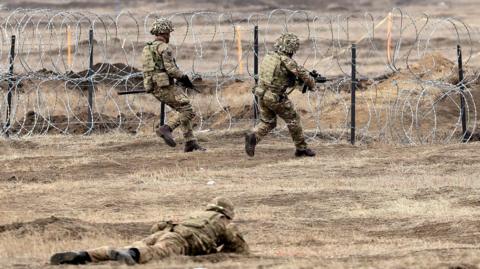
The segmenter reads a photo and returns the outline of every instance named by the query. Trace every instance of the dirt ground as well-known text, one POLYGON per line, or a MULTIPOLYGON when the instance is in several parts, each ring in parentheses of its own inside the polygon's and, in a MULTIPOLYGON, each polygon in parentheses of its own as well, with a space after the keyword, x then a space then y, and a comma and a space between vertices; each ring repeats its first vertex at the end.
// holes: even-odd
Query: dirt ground
MULTIPOLYGON (((0 137, 0 268, 73 268, 48 266, 49 256, 58 251, 78 250, 105 245, 122 246, 146 236, 152 224, 160 220, 181 220, 184 215, 201 208, 212 198, 219 195, 230 197, 237 207, 237 222, 253 252, 247 256, 218 254, 198 257, 177 257, 137 267, 145 268, 480 268, 480 143, 458 144, 437 144, 421 146, 399 146, 375 142, 352 146, 340 139, 334 143, 318 138, 310 142, 318 157, 308 159, 293 158, 293 146, 283 130, 270 136, 258 146, 256 158, 247 158, 243 150, 243 131, 236 124, 230 131, 220 131, 234 119, 249 125, 252 114, 250 88, 236 82, 222 84, 221 101, 211 97, 219 88, 214 85, 203 85, 212 95, 194 95, 194 106, 206 119, 205 124, 215 131, 201 131, 199 141, 209 149, 206 153, 184 154, 182 142, 176 149, 167 148, 153 133, 153 121, 138 128, 137 108, 147 108, 144 120, 158 119, 158 102, 149 96, 111 97, 116 80, 101 89, 107 94, 98 96, 101 110, 97 116, 110 124, 102 127, 112 132, 88 136, 74 135, 56 135, 67 129, 76 134, 84 133, 85 115, 75 109, 84 107, 80 97, 70 95, 69 84, 53 82, 49 84, 33 81, 34 94, 22 101, 17 117, 25 126, 38 124, 33 130, 26 129, 32 136, 7 139, 0 137), (32 110, 31 100, 43 100, 54 107, 41 117, 42 109, 32 110), (124 129, 128 132, 138 131, 136 135, 117 132, 118 115, 133 122, 124 129), (61 101, 70 99, 77 104, 69 111, 61 101), (118 112, 117 104, 127 107, 118 112), (59 123, 52 128, 47 122, 59 123)), ((90 11, 100 14, 116 14, 122 10, 144 15, 153 11, 170 14, 183 11, 206 10, 247 14, 266 13, 278 8, 311 10, 325 17, 352 14, 351 40, 367 31, 365 11, 383 19, 394 6, 415 15, 427 13, 432 17, 454 17, 466 22, 472 29, 473 48, 467 66, 480 67, 478 49, 479 17, 478 0, 443 1, 425 0, 418 1, 404 0, 277 1, 273 0, 250 1, 94 1, 90 0, 62 1, 4 0, 0 9, 37 8, 90 11)), ((327 94, 313 111, 305 96, 298 94, 292 96, 307 129, 322 126, 322 131, 345 128, 343 118, 348 116, 341 101, 349 92, 339 91, 337 95, 327 94), (316 115, 321 115, 319 125, 316 115)), ((435 67, 449 67, 447 72, 433 68, 425 60, 417 65, 427 70, 425 79, 453 83, 447 73, 454 73, 456 39, 451 37, 452 29, 442 26, 432 39, 431 53, 439 52, 450 61, 435 61, 435 67)), ((360 58, 359 70, 364 74, 383 74, 385 35, 381 27, 377 40, 379 47, 372 56, 366 42, 359 44, 360 58)), ((376 92, 391 86, 391 80, 371 86, 371 91, 361 91, 359 100, 391 100, 376 92)), ((452 128, 458 122, 458 108, 449 103, 438 112, 452 128)), ((190 69, 195 47, 188 42, 180 48, 179 63, 190 69)), ((234 50, 218 54, 223 39, 213 39, 206 47, 206 57, 236 55, 234 50)), ((35 61, 35 52, 24 48, 33 70, 51 70, 50 61, 35 61)), ((359 126, 363 127, 368 110, 368 101, 358 103, 359 126)), ((123 43, 112 43, 110 63, 123 62, 123 53, 113 53, 123 43)), ((320 72, 333 76, 339 70, 316 62, 320 72)), ((119 264, 114 262, 80 267, 85 268, 118 268, 119 264)), ((128 38, 129 29, 137 29, 128 20, 118 36, 128 38)), ((311 47, 305 45, 299 62, 307 62, 311 47)), ((319 39, 320 47, 326 51, 332 39, 319 39)), ((478 100, 480 84, 472 86, 473 100, 478 100)), ((282 24, 270 25, 272 37, 281 30, 282 24)), ((3 62, 7 60, 8 44, 3 42, 3 62)), ((407 31, 405 45, 416 37, 407 31)), ((206 72, 218 64, 205 63, 206 72)), ((180 26, 176 33, 180 38, 185 28, 180 26)), ((419 59, 411 59, 412 66, 425 55, 420 53, 419 59)), ((54 47, 54 61, 61 48, 54 47)), ((390 111, 379 105, 374 111, 390 111)), ((140 35, 140 43, 151 37, 140 35)), ((406 72, 402 58, 399 68, 406 72)), ((291 23, 294 30, 303 26, 291 23)), ((380 113, 377 117, 380 121, 386 117, 380 113)), ((320 27, 321 35, 329 29, 320 27)), ((103 59, 100 52, 94 55, 103 59)))
MULTIPOLYGON (((184 154, 181 144, 174 149, 166 147, 157 137, 120 134, 84 136, 52 136, 24 138, 20 140, 0 140, 0 249, 0 268, 47 268, 48 258, 54 251, 77 250, 104 245, 123 245, 147 235, 150 225, 156 221, 168 219, 178 220, 191 211, 202 208, 210 199, 218 195, 229 196, 237 206, 237 221, 253 251, 250 256, 218 255, 189 258, 176 258, 145 265, 141 268, 315 268, 457 268, 476 268, 480 263, 480 181, 480 144, 401 147, 378 144, 354 146, 346 144, 332 144, 319 140, 312 141, 312 147, 319 153, 315 159, 297 159, 293 157, 293 148, 287 136, 271 136, 258 146, 257 156, 249 158, 244 154, 242 131, 200 133, 200 140, 209 150, 205 153, 184 154)), ((96 268, 117 267, 114 262, 91 267, 96 268)))

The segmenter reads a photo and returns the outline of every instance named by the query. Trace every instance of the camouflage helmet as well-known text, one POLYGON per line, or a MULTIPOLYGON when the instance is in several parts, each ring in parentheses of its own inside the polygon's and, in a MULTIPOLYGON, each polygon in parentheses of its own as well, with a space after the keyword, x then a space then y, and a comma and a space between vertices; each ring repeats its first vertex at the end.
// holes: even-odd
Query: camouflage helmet
POLYGON ((169 20, 165 18, 159 18, 161 19, 156 19, 152 24, 150 32, 153 35, 157 35, 170 33, 174 31, 173 23, 169 20))
POLYGON ((294 34, 290 33, 284 33, 276 40, 274 46, 275 50, 286 53, 291 54, 293 54, 299 49, 300 45, 300 41, 298 37, 294 34))
POLYGON ((217 197, 212 200, 211 200, 207 206, 206 211, 215 211, 224 214, 227 218, 232 219, 233 219, 235 215, 234 212, 234 208, 233 204, 229 199, 222 197, 217 197))

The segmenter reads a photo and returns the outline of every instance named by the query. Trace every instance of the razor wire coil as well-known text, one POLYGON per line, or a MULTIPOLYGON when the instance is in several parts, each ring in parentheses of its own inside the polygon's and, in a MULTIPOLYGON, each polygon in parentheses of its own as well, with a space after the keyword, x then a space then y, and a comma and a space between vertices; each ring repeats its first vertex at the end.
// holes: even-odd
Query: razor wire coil
MULTIPOLYGON (((168 14, 153 13, 143 14, 121 12, 116 15, 106 15, 87 12, 18 9, 12 11, 0 10, 0 124, 10 115, 10 125, 3 123, 0 133, 15 136, 46 135, 51 133, 72 134, 86 134, 86 90, 90 78, 94 83, 94 130, 105 132, 120 130, 134 133, 149 130, 158 123, 159 102, 150 95, 117 96, 117 91, 139 89, 143 86, 140 60, 143 43, 152 39, 149 33, 150 23, 159 16, 170 18, 175 26, 171 41, 178 64, 202 85, 202 94, 189 93, 198 116, 196 130, 247 128, 251 126, 251 94, 248 89, 253 83, 253 26, 260 28, 260 57, 272 49, 273 40, 282 32, 291 31, 300 37, 302 45, 296 56, 297 62, 309 69, 317 69, 323 74, 336 78, 333 82, 320 86, 320 91, 307 93, 304 97, 294 93, 291 97, 302 104, 298 106, 308 130, 308 140, 314 142, 320 137, 335 142, 345 140, 348 135, 350 110, 348 92, 350 81, 350 45, 356 42, 359 52, 356 67, 362 86, 357 95, 357 136, 361 142, 378 141, 413 144, 461 142, 465 134, 461 133, 461 116, 460 97, 464 98, 468 122, 468 139, 475 133, 477 124, 476 91, 479 73, 475 71, 479 29, 455 18, 438 18, 423 14, 416 17, 396 8, 387 16, 369 13, 331 16, 322 16, 309 11, 280 9, 265 13, 241 14, 210 12, 187 12, 168 14), (457 76, 455 47, 458 43, 463 47, 467 72, 473 70, 464 81, 454 81, 457 76), (91 28, 94 32, 94 60, 93 75, 88 77, 88 32, 91 28), (10 36, 16 36, 14 75, 9 75, 10 36), (7 99, 9 91, 13 99, 9 110, 7 99), (461 82, 467 87, 464 91, 460 89, 461 82), (384 74, 390 75, 378 80, 384 74)), ((276 129, 277 135, 284 135, 284 125, 276 129)))

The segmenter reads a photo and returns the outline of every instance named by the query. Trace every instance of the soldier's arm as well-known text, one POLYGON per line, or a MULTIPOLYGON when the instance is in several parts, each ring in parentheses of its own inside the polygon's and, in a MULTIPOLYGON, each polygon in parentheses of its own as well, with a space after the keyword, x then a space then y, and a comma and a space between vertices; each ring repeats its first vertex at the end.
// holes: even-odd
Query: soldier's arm
POLYGON ((239 230, 237 226, 232 223, 226 226, 226 233, 224 238, 223 247, 221 248, 221 252, 228 253, 248 254, 249 252, 249 247, 239 230))
POLYGON ((297 77, 301 79, 309 88, 314 89, 315 89, 316 85, 314 78, 310 75, 308 70, 307 70, 303 67, 298 65, 296 61, 291 58, 284 56, 283 58, 282 56, 282 61, 286 68, 297 77))
POLYGON ((168 75, 173 78, 178 79, 183 78, 184 74, 178 67, 176 63, 174 58, 172 49, 169 46, 167 49, 163 51, 162 56, 165 68, 168 75))
POLYGON ((169 231, 174 227, 172 226, 176 225, 174 222, 169 220, 170 221, 161 221, 157 223, 156 223, 151 227, 150 232, 152 234, 161 231, 169 231))

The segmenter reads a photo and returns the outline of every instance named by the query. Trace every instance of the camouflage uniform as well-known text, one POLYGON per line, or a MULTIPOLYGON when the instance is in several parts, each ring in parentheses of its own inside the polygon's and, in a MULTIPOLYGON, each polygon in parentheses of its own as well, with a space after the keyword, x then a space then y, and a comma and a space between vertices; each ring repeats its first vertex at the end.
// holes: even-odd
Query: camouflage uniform
MULTIPOLYGON (((173 55, 173 49, 166 41, 159 37, 155 41, 147 43, 142 52, 143 63, 144 83, 145 89, 153 94, 159 101, 163 102, 179 113, 171 118, 170 117, 167 124, 173 132, 178 126, 181 127, 186 142, 192 141, 196 140, 193 133, 192 124, 195 114, 189 99, 183 91, 174 85, 174 79, 181 79, 185 74, 178 68, 173 55)), ((174 30, 171 21, 164 19, 159 19, 154 22, 150 33, 157 36, 161 34, 168 34, 174 30)))
MULTIPOLYGON (((170 256, 179 255, 186 255, 190 256, 210 254, 219 251, 223 252, 242 253, 248 253, 249 249, 241 234, 231 220, 234 216, 233 207, 228 199, 217 197, 207 207, 205 211, 198 212, 191 215, 184 221, 178 224, 170 222, 160 222, 152 227, 153 234, 148 237, 129 246, 117 249, 110 247, 104 247, 88 250, 81 253, 86 253, 88 258, 84 263, 89 262, 97 262, 111 260, 120 260, 115 254, 121 253, 125 254, 130 250, 134 249, 138 256, 131 264, 138 263, 144 263, 154 260, 159 260, 170 256)), ((79 261, 72 259, 58 259, 67 257, 65 253, 59 253, 52 256, 51 260, 53 264, 71 264, 79 261)), ((75 252, 65 252, 79 254, 75 252)))
POLYGON ((304 81, 306 85, 313 89, 316 87, 314 79, 310 76, 309 71, 299 65, 292 58, 293 54, 298 50, 299 44, 299 40, 295 35, 287 33, 281 36, 275 43, 275 51, 267 54, 262 62, 260 66, 259 79, 259 84, 255 89, 255 95, 259 98, 260 118, 260 122, 252 131, 256 138, 255 144, 257 143, 272 130, 276 127, 278 114, 286 123, 297 150, 305 150, 307 148, 299 116, 295 109, 293 104, 289 99, 286 93, 287 89, 295 86, 296 79, 299 78, 304 81))

